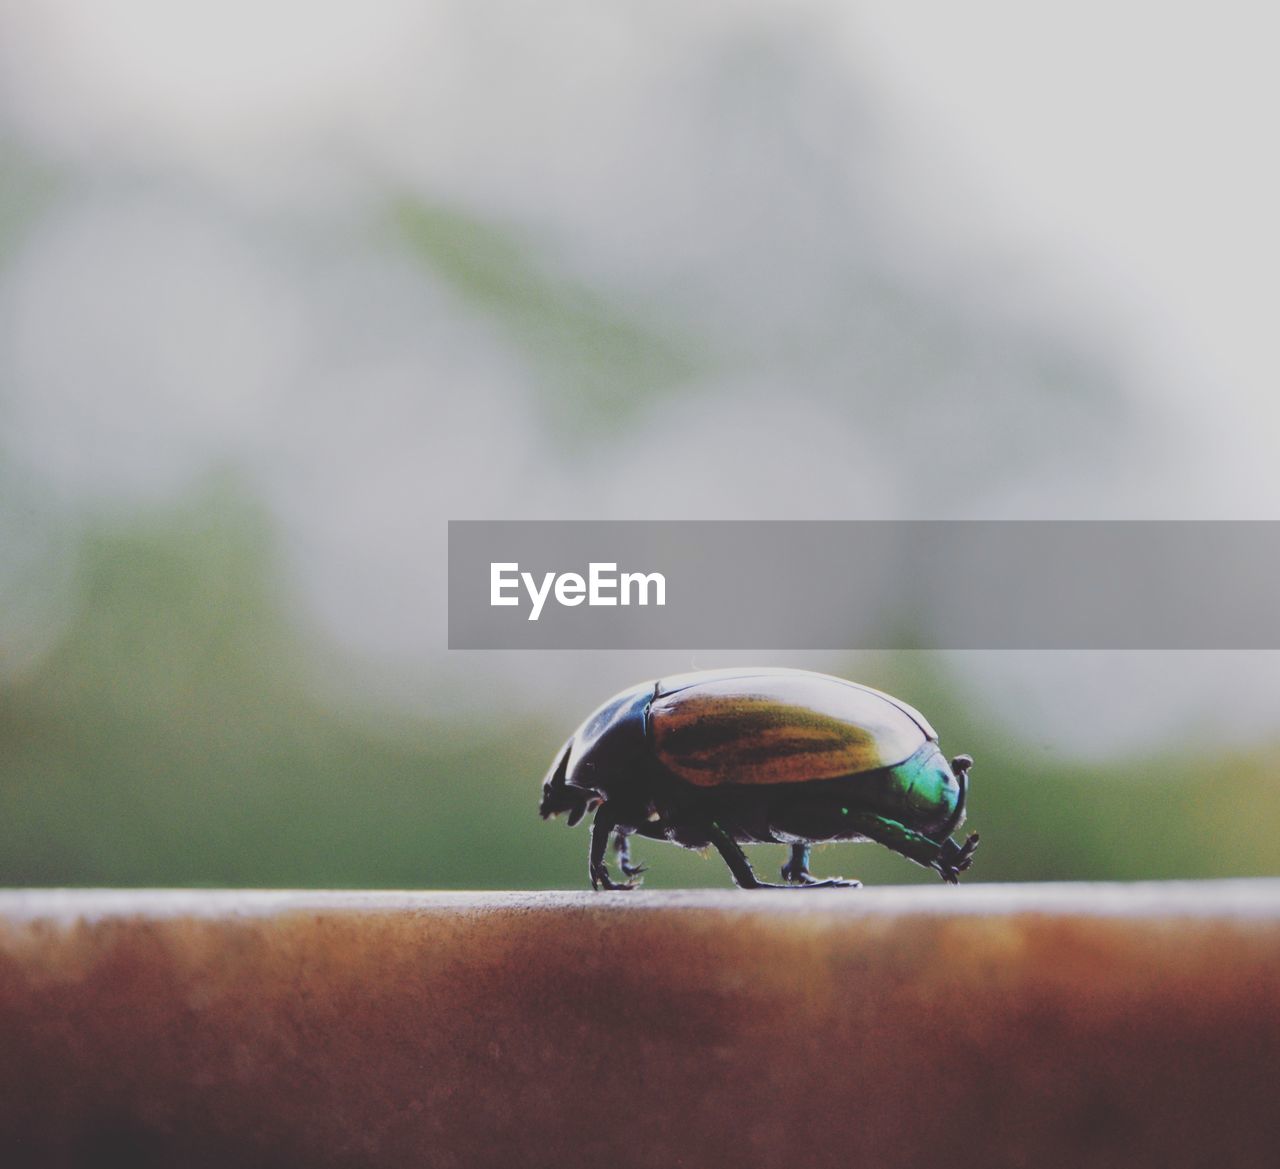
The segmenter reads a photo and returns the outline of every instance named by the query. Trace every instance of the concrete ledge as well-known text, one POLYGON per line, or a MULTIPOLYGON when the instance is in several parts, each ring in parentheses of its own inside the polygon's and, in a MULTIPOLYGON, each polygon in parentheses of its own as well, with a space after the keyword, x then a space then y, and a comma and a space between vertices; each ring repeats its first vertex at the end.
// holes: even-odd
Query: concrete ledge
POLYGON ((1280 880, 1134 885, 985 886, 766 893, 601 894, 66 890, 0 892, 0 1164, 7 1166, 557 1166, 1001 1166, 1275 1166, 1280 1140, 1275 1078, 1280 1049, 1280 880))

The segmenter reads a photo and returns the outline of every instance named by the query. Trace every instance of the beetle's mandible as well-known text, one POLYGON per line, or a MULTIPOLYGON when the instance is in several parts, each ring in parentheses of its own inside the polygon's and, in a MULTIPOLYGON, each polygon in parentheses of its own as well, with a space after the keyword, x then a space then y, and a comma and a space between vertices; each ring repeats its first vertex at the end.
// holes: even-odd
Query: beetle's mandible
POLYGON ((543 783, 540 810, 543 819, 567 812, 570 827, 594 810, 588 874, 594 889, 631 889, 642 868, 632 865, 627 845, 632 834, 696 849, 715 847, 742 888, 857 887, 857 880, 813 878, 808 869, 811 844, 832 841, 875 841, 934 871, 952 885, 971 864, 978 834, 958 845, 950 836, 964 823, 970 756, 958 755, 947 764, 930 724, 918 711, 888 694, 839 678, 807 671, 762 668, 705 671, 648 682, 618 694, 590 715, 559 753, 543 783), (759 842, 788 844, 791 850, 780 887, 757 879, 740 845, 759 842), (613 880, 605 857, 611 836, 625 881, 613 880))

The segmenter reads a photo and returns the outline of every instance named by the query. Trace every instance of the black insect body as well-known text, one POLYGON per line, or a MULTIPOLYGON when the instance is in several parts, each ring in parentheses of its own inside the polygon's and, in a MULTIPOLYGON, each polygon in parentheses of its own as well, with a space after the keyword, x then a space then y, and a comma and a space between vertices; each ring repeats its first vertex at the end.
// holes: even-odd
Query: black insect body
POLYGON ((814 878, 807 869, 811 844, 830 841, 877 841, 954 883, 971 866, 977 833, 958 845, 950 836, 964 821, 970 757, 960 754, 948 764, 926 719, 910 706, 882 692, 835 677, 800 670, 742 669, 700 672, 643 684, 615 696, 589 716, 561 751, 543 783, 540 813, 545 818, 567 812, 570 827, 594 810, 589 875, 594 889, 631 889, 635 881, 614 882, 605 861, 611 836, 628 879, 643 871, 631 865, 627 843, 633 834, 694 849, 716 848, 741 888, 858 886, 857 880, 814 878), (784 887, 758 881, 740 844, 788 843, 792 855, 782 870, 784 887))

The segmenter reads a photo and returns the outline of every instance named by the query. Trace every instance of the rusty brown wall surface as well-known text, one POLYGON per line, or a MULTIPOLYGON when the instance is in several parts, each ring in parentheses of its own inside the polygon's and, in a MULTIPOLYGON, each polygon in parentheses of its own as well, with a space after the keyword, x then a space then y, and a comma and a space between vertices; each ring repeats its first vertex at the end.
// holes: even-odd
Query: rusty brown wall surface
POLYGON ((1044 886, 683 894, 388 894, 105 891, 0 893, 0 1166, 176 1167, 653 1166, 942 1166, 1268 1166, 1280 1163, 1280 880, 1148 886, 1044 886))

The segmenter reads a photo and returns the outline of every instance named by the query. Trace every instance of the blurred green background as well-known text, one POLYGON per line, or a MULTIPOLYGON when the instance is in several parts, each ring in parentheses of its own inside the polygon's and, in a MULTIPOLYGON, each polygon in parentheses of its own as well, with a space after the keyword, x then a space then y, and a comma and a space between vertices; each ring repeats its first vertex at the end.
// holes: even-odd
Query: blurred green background
MULTIPOLYGON (((1181 73, 1094 61, 1099 96, 1063 112, 1053 28, 1023 40, 1017 99, 990 80, 1010 64, 970 28, 950 29, 981 67, 948 66, 889 5, 548 6, 535 16, 513 4, 478 22, 463 5, 199 5, 179 18, 164 6, 129 0, 107 15, 83 5, 0 8, 0 658, 0 884, 583 888, 587 835, 536 818, 538 785, 557 748, 597 702, 639 679, 748 661, 836 672, 893 692, 927 712, 948 751, 974 754, 969 826, 983 834, 973 880, 1262 875, 1280 870, 1280 665, 1273 654, 464 654, 445 649, 445 522, 452 518, 1274 518, 1274 359, 1251 260, 1277 243, 1266 201, 1236 206, 1230 189, 1178 184, 1199 157, 1234 175, 1253 164, 1246 111, 1226 89, 1164 154, 1144 94, 1182 109, 1181 73), (1227 209, 1238 248, 1199 249, 1195 217, 1227 209), (1117 171, 1112 154, 1138 124, 1156 145, 1117 171), (1240 131, 1237 154, 1222 155, 1225 124, 1240 131), (1026 131, 1053 114, 1051 143, 1026 131)), ((935 879, 881 848, 834 846, 816 852, 815 869, 885 883, 935 879)), ((650 888, 728 884, 722 862, 640 841, 650 888)), ((1137 19, 1112 31, 1136 48, 1145 32, 1137 19)), ((1169 33, 1190 54, 1198 30, 1176 24, 1169 33)), ((767 872, 783 850, 754 849, 767 872)))
MULTIPOLYGON (((587 710, 581 684, 533 711, 501 690, 444 714, 389 713, 323 700, 308 679, 343 666, 295 628, 272 572, 270 529, 249 506, 216 491, 161 521, 85 534, 68 625, 37 666, 5 684, 0 725, 0 765, 4 774, 0 874, 11 884, 240 885, 479 888, 583 886, 588 833, 536 818, 538 784, 555 751, 587 710)), ((927 710, 948 750, 975 753, 969 828, 981 830, 983 845, 974 879, 1164 878, 1275 873, 1280 795, 1268 748, 1157 743, 1087 762, 1007 725, 1008 713, 965 691, 963 656, 905 652, 851 656, 844 672, 885 687, 927 710)), ((817 849, 814 868, 880 882, 929 881, 932 875, 877 847, 845 845, 817 849)), ((650 865, 649 887, 726 884, 721 861, 642 840, 635 849, 650 865)), ((636 680, 628 655, 579 655, 607 676, 636 680)), ((782 861, 782 848, 755 847, 754 860, 765 872, 782 861)))

